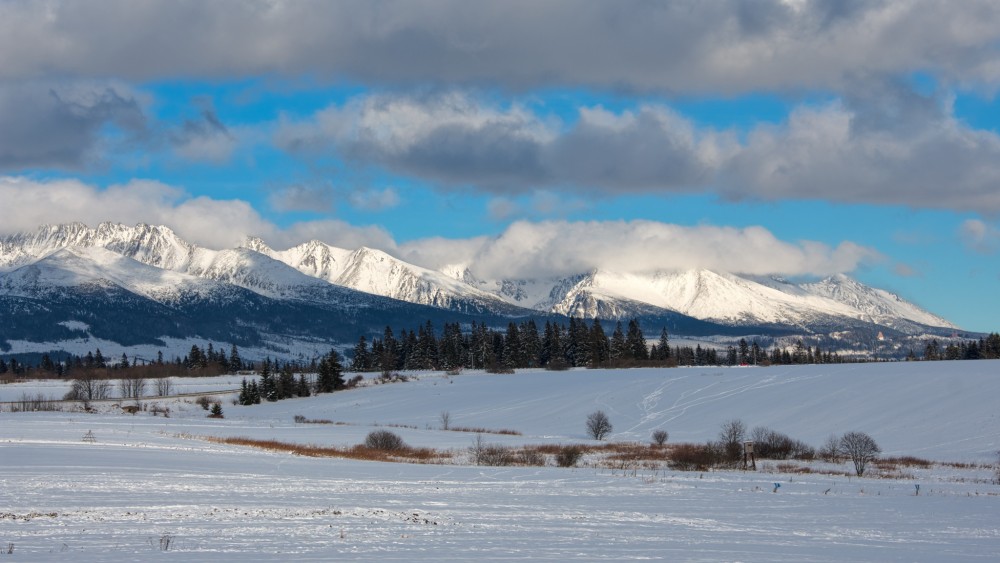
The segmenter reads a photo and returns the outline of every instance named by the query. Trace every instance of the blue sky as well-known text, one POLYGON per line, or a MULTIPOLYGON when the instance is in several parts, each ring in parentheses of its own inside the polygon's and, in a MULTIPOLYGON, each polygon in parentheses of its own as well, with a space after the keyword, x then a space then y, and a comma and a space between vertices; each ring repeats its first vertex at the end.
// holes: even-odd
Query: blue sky
POLYGON ((108 2, 5 2, 0 5, 0 207, 8 211, 0 231, 13 232, 64 221, 164 223, 197 243, 221 249, 254 234, 281 249, 314 238, 342 247, 373 246, 429 267, 463 264, 497 276, 526 277, 608 265, 636 269, 699 268, 810 279, 841 272, 901 295, 971 331, 1000 329, 1000 148, 1000 7, 994 2, 921 0, 909 3, 784 1, 467 3, 448 0, 417 2, 108 2), (534 257, 516 264, 495 262, 501 246, 534 257))

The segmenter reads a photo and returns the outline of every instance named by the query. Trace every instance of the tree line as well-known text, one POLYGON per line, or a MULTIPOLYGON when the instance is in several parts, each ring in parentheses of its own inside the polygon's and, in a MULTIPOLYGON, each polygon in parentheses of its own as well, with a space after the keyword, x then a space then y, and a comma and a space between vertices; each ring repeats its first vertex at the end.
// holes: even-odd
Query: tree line
MULTIPOLYGON (((671 345, 667 330, 663 327, 657 340, 650 345, 636 319, 617 323, 609 337, 600 321, 570 318, 567 323, 548 321, 539 329, 534 319, 509 323, 505 330, 475 323, 465 330, 457 323, 446 323, 439 335, 429 320, 415 329, 395 331, 386 326, 381 336, 359 338, 349 355, 348 370, 360 372, 377 371, 483 369, 500 373, 520 368, 567 369, 573 367, 603 368, 692 366, 781 365, 856 362, 864 359, 846 358, 834 352, 807 345, 800 338, 790 347, 763 348, 757 342, 744 339, 725 348, 671 345)), ((128 357, 124 352, 117 358, 106 357, 99 348, 84 355, 66 355, 60 359, 44 353, 35 366, 14 357, 0 359, 0 374, 63 377, 75 377, 82 373, 112 378, 139 377, 150 379, 175 376, 210 376, 258 369, 257 363, 243 359, 237 346, 232 344, 228 351, 209 342, 204 348, 194 344, 186 355, 167 360, 160 351, 155 358, 128 357)), ((911 348, 905 359, 913 361, 1000 359, 1000 334, 992 333, 978 339, 954 341, 943 346, 935 339, 928 342, 920 356, 911 348)), ((323 356, 305 362, 269 360, 271 370, 288 369, 298 372, 317 373, 323 356)))
MULTIPOLYGON (((992 333, 978 339, 963 340, 959 342, 952 342, 942 347, 937 340, 933 339, 925 345, 921 359, 926 361, 957 360, 1000 359, 1000 333, 992 333)), ((913 361, 918 359, 914 350, 910 349, 907 360, 913 361)))

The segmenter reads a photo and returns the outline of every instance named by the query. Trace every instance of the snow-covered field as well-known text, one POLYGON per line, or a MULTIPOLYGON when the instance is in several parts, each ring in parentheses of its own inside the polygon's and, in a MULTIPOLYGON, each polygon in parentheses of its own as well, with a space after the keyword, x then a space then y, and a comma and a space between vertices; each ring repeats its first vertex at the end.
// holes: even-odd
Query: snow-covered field
MULTIPOLYGON (((241 560, 470 560, 475 559, 757 561, 943 561, 1000 559, 1000 485, 993 483, 996 452, 1000 447, 1000 361, 793 367, 544 372, 493 375, 471 372, 456 376, 422 373, 416 380, 249 407, 233 406, 224 390, 238 387, 240 377, 174 381, 177 392, 213 392, 222 401, 226 419, 209 419, 192 398, 144 400, 147 406, 170 407, 170 417, 120 414, 109 401, 98 415, 78 412, 0 413, 0 560, 241 560), (652 429, 669 430, 671 443, 713 440, 723 422, 738 417, 749 427, 764 425, 819 447, 830 434, 859 429, 873 435, 887 455, 912 455, 932 460, 967 464, 902 469, 904 477, 845 477, 848 466, 812 465, 839 474, 779 472, 776 462, 760 462, 761 472, 680 472, 665 468, 616 471, 586 459, 577 468, 539 467, 478 467, 464 464, 476 434, 441 430, 441 412, 448 411, 452 426, 516 430, 520 435, 483 434, 486 441, 511 445, 588 443, 583 420, 597 408, 606 411, 615 427, 610 441, 648 441, 652 429), (455 451, 455 459, 441 466, 302 457, 210 442, 201 437, 241 436, 338 447, 359 444, 375 426, 388 426, 413 446, 455 451), (340 424, 295 424, 296 415, 340 424), (81 440, 88 431, 97 439, 93 444, 81 440)), ((16 401, 24 394, 62 397, 66 382, 28 382, 0 385, 0 401, 16 401)))

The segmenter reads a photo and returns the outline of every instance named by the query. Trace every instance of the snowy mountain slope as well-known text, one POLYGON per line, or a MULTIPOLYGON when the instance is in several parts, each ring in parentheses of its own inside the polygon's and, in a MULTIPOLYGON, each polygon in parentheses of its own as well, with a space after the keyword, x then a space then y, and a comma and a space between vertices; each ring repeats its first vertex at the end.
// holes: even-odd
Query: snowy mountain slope
POLYGON ((133 227, 111 223, 102 223, 95 229, 79 223, 72 224, 44 226, 31 233, 26 233, 0 238, 0 270, 13 268, 33 261, 43 256, 67 247, 87 247, 104 248, 152 266, 173 270, 184 270, 196 247, 180 239, 169 227, 140 224, 133 227))
POLYGON ((307 275, 330 283, 364 292, 418 304, 463 311, 491 311, 506 314, 526 314, 523 310, 490 293, 479 289, 443 273, 404 262, 380 250, 364 247, 351 251, 331 246, 316 240, 282 251, 273 250, 258 239, 249 239, 245 246, 284 263, 307 275))
POLYGON ((843 274, 827 278, 817 283, 805 284, 802 287, 814 295, 819 295, 844 304, 861 313, 873 322, 895 327, 901 319, 931 326, 957 328, 953 323, 926 311, 890 292, 864 285, 843 274))
POLYGON ((954 328, 952 324, 888 292, 869 287, 843 275, 832 277, 817 283, 796 284, 775 278, 755 278, 702 270, 640 274, 595 270, 588 273, 558 279, 485 281, 477 279, 467 271, 461 272, 462 278, 510 302, 523 304, 535 309, 573 316, 612 318, 618 319, 649 314, 650 307, 682 314, 698 319, 737 326, 758 325, 778 325, 797 326, 873 323, 912 332, 924 326, 954 328))
POLYGON ((354 250, 341 249, 316 240, 278 252, 256 238, 250 238, 241 248, 222 250, 203 249, 182 240, 168 228, 141 224, 133 227, 104 223, 93 229, 80 224, 44 227, 35 232, 0 238, 0 272, 25 265, 67 247, 103 248, 154 267, 231 284, 271 298, 323 300, 351 295, 330 289, 337 288, 460 312, 517 316, 538 313, 619 319, 634 317, 654 319, 683 317, 735 327, 776 327, 823 332, 863 325, 892 328, 910 334, 920 334, 928 327, 955 328, 952 324, 889 292, 866 286, 844 275, 834 276, 818 282, 798 284, 775 278, 758 278, 701 270, 679 272, 628 273, 597 270, 557 279, 476 279, 470 265, 457 265, 437 271, 410 264, 379 250, 364 247, 354 250))

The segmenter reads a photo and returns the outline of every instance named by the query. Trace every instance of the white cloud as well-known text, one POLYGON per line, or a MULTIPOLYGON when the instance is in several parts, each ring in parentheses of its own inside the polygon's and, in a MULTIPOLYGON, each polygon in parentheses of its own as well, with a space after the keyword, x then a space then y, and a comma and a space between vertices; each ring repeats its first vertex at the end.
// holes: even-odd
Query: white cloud
MULTIPOLYGON (((138 180, 102 189, 74 180, 37 181, 15 177, 0 177, 0 198, 11 210, 0 227, 2 234, 33 230, 43 224, 78 222, 93 225, 103 222, 166 224, 188 241, 212 248, 236 247, 249 235, 259 236, 276 248, 287 248, 313 238, 344 248, 367 246, 383 249, 418 264, 436 269, 455 264, 470 265, 476 275, 486 278, 525 277, 575 274, 600 267, 623 272, 701 268, 750 274, 821 275, 852 271, 866 262, 882 259, 877 250, 845 241, 834 247, 811 241, 783 242, 763 227, 736 228, 704 225, 688 227, 649 221, 570 222, 566 221, 514 222, 500 236, 463 239, 429 238, 398 245, 388 231, 378 226, 354 226, 338 220, 308 221, 281 228, 265 220, 245 201, 191 197, 182 190, 157 182, 138 180)), ((978 224, 969 222, 969 229, 974 231, 978 224)))
POLYGON ((306 211, 327 212, 333 209, 334 199, 334 191, 331 186, 322 184, 318 185, 294 184, 279 189, 271 193, 268 198, 269 205, 279 212, 306 211))
POLYGON ((647 221, 568 222, 564 221, 547 221, 534 223, 522 221, 513 224, 497 237, 460 241, 436 238, 416 241, 402 245, 400 254, 427 267, 438 268, 454 264, 467 264, 477 276, 488 279, 559 276, 576 274, 598 268, 624 272, 646 272, 660 270, 706 269, 756 275, 819 276, 852 271, 867 262, 881 260, 881 255, 876 250, 845 241, 834 247, 811 241, 786 242, 778 239, 764 227, 734 228, 702 225, 690 227, 647 221))
POLYGON ((357 208, 369 211, 379 211, 391 208, 400 204, 400 198, 398 193, 393 187, 387 187, 383 189, 372 188, 355 190, 351 192, 348 197, 352 205, 357 208))
POLYGON ((991 254, 1000 250, 1000 227, 992 225, 978 219, 970 219, 963 222, 959 228, 959 235, 966 247, 980 253, 987 254, 991 254))
POLYGON ((19 177, 0 177, 0 199, 9 211, 0 225, 0 234, 35 230, 39 225, 81 222, 92 226, 107 221, 129 224, 143 223, 168 225, 186 240, 211 248, 227 248, 237 246, 249 235, 259 236, 271 244, 289 246, 314 238, 347 247, 366 245, 389 249, 395 246, 392 237, 381 227, 355 227, 340 221, 304 222, 281 228, 261 217, 248 202, 237 200, 218 200, 205 197, 193 197, 178 188, 154 181, 136 180, 102 189, 76 180, 37 181, 19 177))

